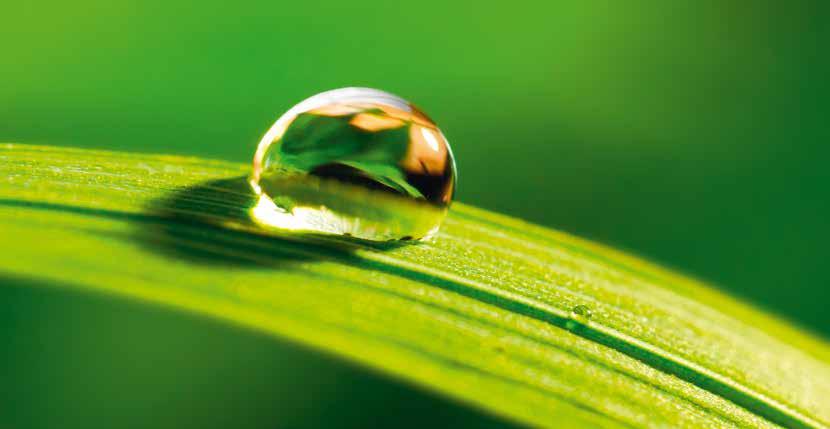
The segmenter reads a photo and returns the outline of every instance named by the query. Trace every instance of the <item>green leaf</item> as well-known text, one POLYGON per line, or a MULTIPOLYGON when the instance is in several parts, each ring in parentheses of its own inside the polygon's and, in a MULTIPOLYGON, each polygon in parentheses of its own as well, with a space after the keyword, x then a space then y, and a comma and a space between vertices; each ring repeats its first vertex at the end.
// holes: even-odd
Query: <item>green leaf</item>
POLYGON ((309 236, 273 237, 254 227, 246 217, 254 199, 244 182, 246 165, 201 159, 7 144, 0 146, 0 245, 7 253, 0 261, 0 273, 48 284, 128 297, 214 317, 331 352, 516 421, 536 426, 579 427, 772 427, 817 428, 830 426, 830 347, 818 339, 695 281, 595 243, 457 203, 432 243, 391 247, 309 236))

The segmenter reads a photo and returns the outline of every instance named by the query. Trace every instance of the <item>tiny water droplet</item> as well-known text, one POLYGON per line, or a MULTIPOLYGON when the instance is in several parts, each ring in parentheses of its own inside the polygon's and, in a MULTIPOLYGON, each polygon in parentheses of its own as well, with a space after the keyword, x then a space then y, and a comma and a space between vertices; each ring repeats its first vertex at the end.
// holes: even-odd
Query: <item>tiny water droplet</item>
POLYGON ((380 90, 365 88, 343 88, 317 94, 297 104, 279 118, 261 140, 254 158, 250 184, 260 198, 250 214, 259 225, 277 229, 348 236, 371 241, 418 240, 430 237, 436 233, 448 210, 454 191, 456 177, 455 162, 448 142, 434 122, 416 107, 402 98, 380 90))
POLYGON ((571 309, 570 315, 570 320, 568 320, 566 324, 568 329, 572 330, 580 326, 584 325, 588 325, 592 314, 591 310, 588 306, 580 304, 575 306, 571 309))

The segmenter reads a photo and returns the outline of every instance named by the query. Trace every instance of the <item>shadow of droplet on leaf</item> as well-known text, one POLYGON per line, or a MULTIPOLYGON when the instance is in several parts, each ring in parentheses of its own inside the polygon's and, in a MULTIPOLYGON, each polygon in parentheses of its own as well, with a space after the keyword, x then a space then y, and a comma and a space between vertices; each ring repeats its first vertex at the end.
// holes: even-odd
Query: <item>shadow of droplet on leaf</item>
POLYGON ((408 241, 374 242, 347 237, 308 233, 284 232, 262 227, 252 220, 251 211, 260 198, 251 188, 246 177, 236 177, 209 181, 172 191, 164 197, 153 201, 147 207, 148 212, 164 221, 145 224, 137 233, 137 239, 143 246, 166 255, 196 263, 232 266, 255 266, 279 268, 292 263, 313 261, 323 258, 350 258, 356 248, 368 248, 381 251, 414 244, 408 241))
POLYGON ((256 266, 278 268, 292 263, 312 261, 333 253, 349 253, 348 246, 314 246, 293 240, 285 239, 263 230, 251 220, 249 212, 256 202, 257 196, 250 188, 245 177, 209 181, 173 191, 169 195, 151 202, 148 206, 148 212, 166 221, 145 225, 137 232, 137 240, 146 247, 169 256, 197 263, 232 266, 256 266))

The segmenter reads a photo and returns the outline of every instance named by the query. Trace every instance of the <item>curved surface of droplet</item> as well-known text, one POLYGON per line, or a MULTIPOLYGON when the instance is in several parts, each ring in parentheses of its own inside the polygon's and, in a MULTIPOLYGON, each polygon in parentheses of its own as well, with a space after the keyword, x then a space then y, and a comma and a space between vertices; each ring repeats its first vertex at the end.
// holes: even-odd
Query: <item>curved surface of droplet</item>
POLYGON ((382 241, 427 238, 434 234, 445 216, 454 192, 456 176, 455 163, 449 144, 437 125, 416 107, 402 98, 380 90, 365 88, 343 88, 317 94, 296 105, 278 119, 261 140, 254 158, 250 184, 260 197, 259 202, 252 210, 252 216, 258 224, 276 229, 351 236, 365 240, 382 241))

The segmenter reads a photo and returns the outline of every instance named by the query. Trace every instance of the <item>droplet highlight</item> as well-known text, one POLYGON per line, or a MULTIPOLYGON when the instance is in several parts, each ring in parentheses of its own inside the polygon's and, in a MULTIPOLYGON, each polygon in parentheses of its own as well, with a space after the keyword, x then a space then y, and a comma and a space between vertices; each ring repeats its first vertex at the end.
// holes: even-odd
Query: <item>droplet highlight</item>
POLYGON ((278 119, 261 140, 254 158, 250 184, 259 197, 251 212, 253 219, 262 226, 279 230, 339 235, 372 241, 415 240, 433 237, 445 217, 455 191, 456 173, 454 157, 446 138, 434 122, 415 106, 400 97, 380 90, 365 88, 343 88, 318 94, 296 105, 278 119))

